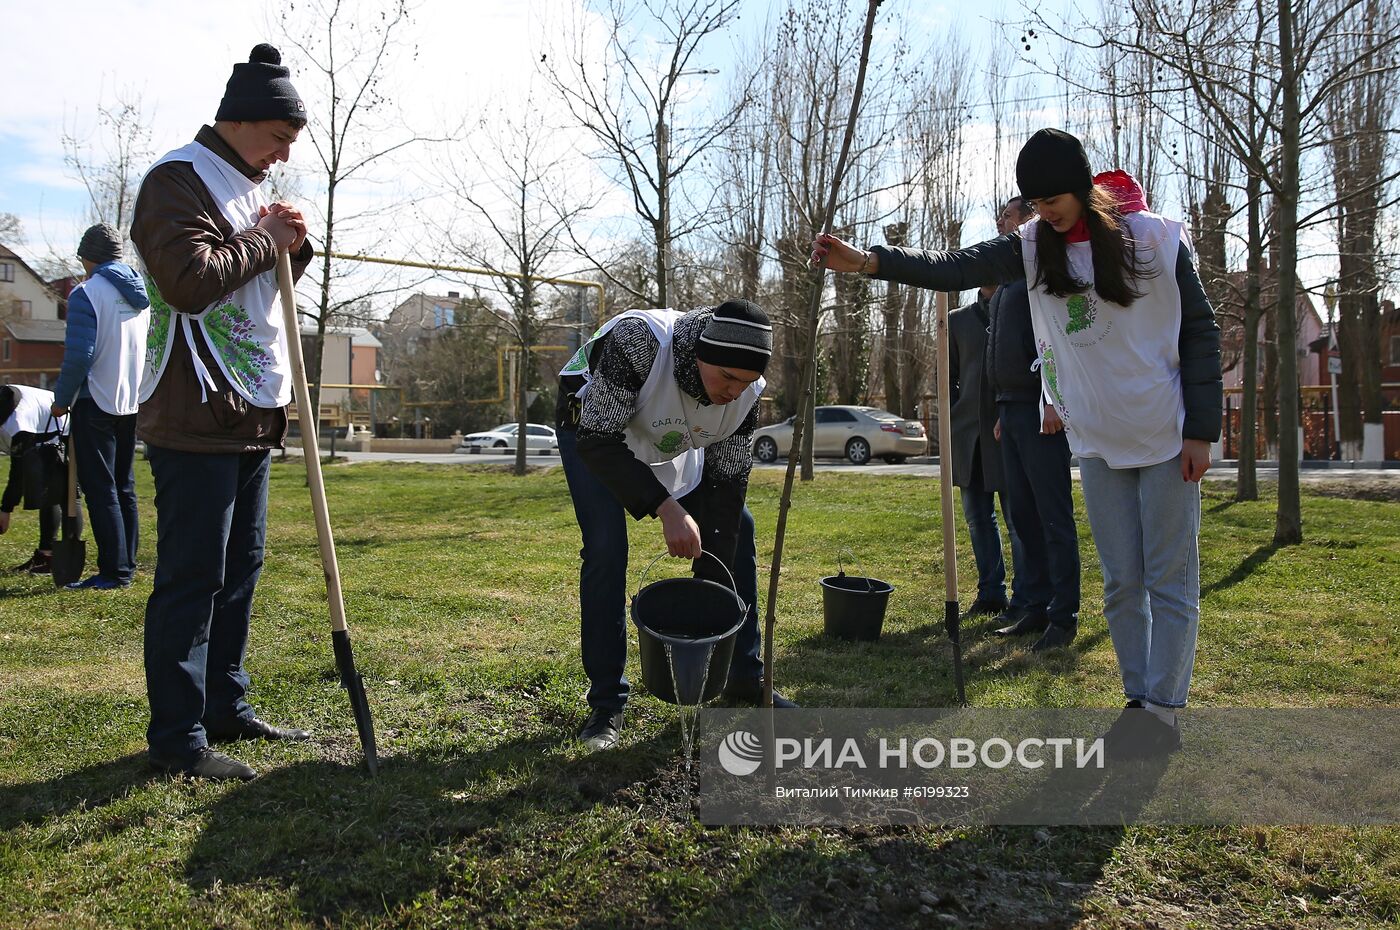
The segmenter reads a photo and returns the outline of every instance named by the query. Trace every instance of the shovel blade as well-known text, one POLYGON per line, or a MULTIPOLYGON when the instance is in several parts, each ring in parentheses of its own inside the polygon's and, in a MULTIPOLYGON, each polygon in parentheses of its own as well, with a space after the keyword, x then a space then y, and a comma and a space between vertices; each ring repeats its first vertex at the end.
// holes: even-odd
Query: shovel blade
POLYGON ((333 649, 341 681, 349 696, 359 738, 364 753, 367 770, 372 777, 378 774, 377 744, 372 717, 362 677, 356 668, 348 630, 339 630, 332 633, 333 649))
POLYGON ((82 539, 65 539, 55 543, 51 565, 51 576, 56 587, 61 587, 82 579, 86 561, 86 541, 82 539))

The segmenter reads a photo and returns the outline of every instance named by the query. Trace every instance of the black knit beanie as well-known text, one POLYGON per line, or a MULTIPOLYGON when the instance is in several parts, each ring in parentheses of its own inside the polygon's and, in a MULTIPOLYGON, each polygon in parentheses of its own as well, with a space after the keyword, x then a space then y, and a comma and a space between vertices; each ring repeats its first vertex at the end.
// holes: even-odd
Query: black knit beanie
POLYGON ((772 327, 765 313, 753 302, 741 300, 728 300, 714 309, 712 317, 699 336, 695 351, 697 359, 715 365, 759 372, 765 370, 771 356, 772 346, 772 327))
POLYGON ((120 260, 123 253, 123 243, 121 233, 113 226, 100 222, 90 227, 84 232, 77 250, 79 256, 98 265, 120 260))
POLYGON ((291 82, 289 69, 281 64, 281 53, 271 45, 262 43, 252 49, 247 63, 234 64, 224 95, 215 117, 216 121, 306 120, 305 106, 291 82))
POLYGON ((1026 200, 1045 198, 1067 193, 1091 190, 1093 185, 1092 174, 1086 153, 1079 139, 1063 131, 1054 129, 1042 129, 1035 133, 1022 148, 1017 159, 1016 173, 1021 195, 1026 200))

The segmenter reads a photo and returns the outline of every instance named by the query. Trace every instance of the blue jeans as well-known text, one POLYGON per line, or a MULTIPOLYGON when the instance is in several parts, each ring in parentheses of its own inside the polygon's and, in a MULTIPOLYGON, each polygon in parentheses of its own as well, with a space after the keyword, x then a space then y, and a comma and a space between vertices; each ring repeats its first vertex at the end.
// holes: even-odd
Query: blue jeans
POLYGON ((1070 477, 1070 453, 1064 433, 1042 434, 1039 410, 1036 403, 999 403, 1003 476, 1009 519, 1021 544, 1023 557, 1015 563, 1016 578, 1015 595, 1029 609, 1044 610, 1051 622, 1066 626, 1076 624, 1080 605, 1080 561, 1070 477))
POLYGON ((1079 460, 1086 507, 1104 578, 1104 612, 1120 667, 1126 697, 1168 708, 1185 707, 1195 656, 1199 619, 1199 570, 1200 484, 1182 480, 1180 456, 1161 464, 1140 468, 1112 469, 1099 457, 1079 460))
MULTIPOLYGON (((578 455, 576 434, 571 430, 558 430, 559 452, 582 537, 580 585, 581 643, 583 666, 591 684, 586 698, 590 706, 605 710, 622 710, 631 691, 625 673, 628 638, 626 614, 628 549, 627 512, 602 482, 588 468, 578 455)), ((756 556, 753 517, 746 507, 742 510, 733 570, 738 595, 750 607, 737 635, 728 677, 732 683, 761 679, 760 639, 758 630, 756 556)))
POLYGON ((1011 607, 1026 606, 1022 592, 1021 573, 1025 558, 1019 538, 1006 510, 1005 496, 999 493, 982 490, 978 481, 978 486, 960 488, 961 500, 978 574, 978 600, 1006 601, 1006 570, 997 515, 997 499, 1001 499, 1003 515, 1011 541, 1014 572, 1012 586, 1011 607))
POLYGON ((91 532, 97 547, 98 574, 104 579, 128 584, 135 574, 139 523, 134 477, 136 415, 119 416, 106 413, 91 398, 81 398, 73 404, 71 421, 79 483, 87 503, 91 532))
POLYGON ((157 554, 153 590, 146 607, 144 657, 151 718, 147 736, 151 754, 167 760, 186 759, 208 744, 205 727, 232 728, 254 715, 246 697, 250 679, 243 667, 254 591, 263 564, 270 453, 198 454, 150 446, 148 453, 156 488, 157 554))

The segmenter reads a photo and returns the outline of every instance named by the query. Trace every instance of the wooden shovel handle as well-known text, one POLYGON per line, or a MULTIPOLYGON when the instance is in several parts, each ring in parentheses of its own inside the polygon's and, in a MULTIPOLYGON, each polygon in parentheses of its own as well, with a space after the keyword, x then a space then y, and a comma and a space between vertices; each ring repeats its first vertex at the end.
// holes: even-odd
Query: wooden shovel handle
POLYGON ((76 445, 71 434, 71 411, 70 414, 70 431, 67 442, 68 451, 67 460, 68 481, 65 513, 68 518, 76 518, 78 514, 77 505, 77 495, 78 485, 75 450, 76 445))
POLYGON ((315 416, 312 410, 301 344, 289 251, 283 250, 279 253, 277 273, 289 358, 292 371, 294 394, 298 409, 303 452, 307 470, 322 566, 326 582, 332 632, 344 632, 347 628, 343 597, 336 553, 325 494, 320 458, 315 416))

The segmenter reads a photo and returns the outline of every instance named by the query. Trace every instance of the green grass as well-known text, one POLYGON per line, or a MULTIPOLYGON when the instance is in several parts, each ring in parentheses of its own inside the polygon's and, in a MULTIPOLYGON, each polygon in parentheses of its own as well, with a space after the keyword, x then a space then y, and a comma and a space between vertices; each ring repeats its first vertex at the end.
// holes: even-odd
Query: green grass
MULTIPOLYGON (((260 583, 248 664, 255 704, 267 719, 314 728, 310 745, 240 745, 235 751, 264 774, 245 786, 157 778, 145 769, 142 616, 153 560, 153 530, 143 538, 139 583, 124 593, 57 593, 45 579, 0 578, 0 925, 7 927, 925 927, 1400 927, 1400 828, 1152 828, 806 829, 707 829, 693 820, 673 709, 642 695, 632 704, 620 749, 589 757, 570 739, 584 712, 576 614, 577 529, 558 469, 517 479, 488 469, 394 465, 333 466, 326 473, 357 656, 370 684, 384 766, 378 781, 363 777, 347 702, 335 679, 310 508, 298 466, 274 466, 267 568, 260 583)), ((1192 702, 1226 706, 1400 706, 1400 650, 1394 620, 1400 600, 1400 505, 1305 496, 1305 544, 1272 548, 1273 502, 1231 503, 1223 485, 1207 485, 1202 536, 1204 607, 1192 702)), ((919 706, 951 703, 950 651, 940 629, 943 595, 936 481, 820 474, 814 486, 799 486, 788 540, 777 643, 779 687, 810 706, 919 706), (842 546, 857 552, 865 570, 896 585, 883 638, 876 644, 840 644, 822 636, 818 576, 833 572, 842 546)), ((980 706, 1114 706, 1121 700, 1115 661, 1099 609, 1101 582, 1081 508, 1084 608, 1077 647, 1048 661, 974 630, 968 639, 969 699, 980 706)), ((750 494, 766 566, 781 476, 761 473, 750 494)), ((34 540, 34 514, 20 514, 0 542, 0 565, 22 562, 34 540)), ((657 526, 633 525, 633 579, 661 542, 657 526)), ((149 472, 137 467, 146 528, 154 530, 149 472)), ((975 576, 961 527, 959 574, 966 593, 975 576)))

